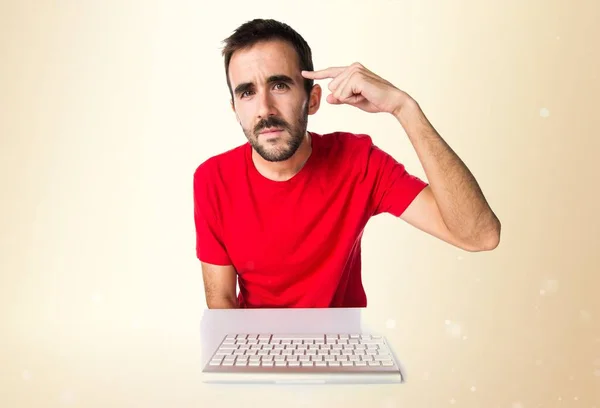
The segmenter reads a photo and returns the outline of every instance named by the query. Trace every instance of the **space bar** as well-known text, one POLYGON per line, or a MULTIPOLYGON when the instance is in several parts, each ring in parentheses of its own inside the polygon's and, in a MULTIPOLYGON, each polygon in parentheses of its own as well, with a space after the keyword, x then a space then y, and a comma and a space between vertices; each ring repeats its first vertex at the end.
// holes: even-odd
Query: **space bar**
POLYGON ((298 339, 315 340, 324 340, 324 335, 320 335, 300 334, 273 334, 272 336, 272 340, 294 340, 298 339))

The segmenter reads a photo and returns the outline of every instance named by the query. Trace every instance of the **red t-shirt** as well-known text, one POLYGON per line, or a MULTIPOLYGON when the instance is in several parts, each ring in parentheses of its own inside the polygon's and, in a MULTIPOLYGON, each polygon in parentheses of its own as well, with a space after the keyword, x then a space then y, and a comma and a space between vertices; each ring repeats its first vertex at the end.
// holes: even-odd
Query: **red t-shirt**
POLYGON ((219 265, 233 265, 237 271, 240 290, 238 297, 240 307, 261 308, 366 307, 367 301, 361 278, 361 240, 364 228, 372 216, 383 213, 400 216, 427 183, 408 173, 404 166, 373 144, 369 135, 338 132, 322 135, 311 132, 312 153, 300 172, 286 182, 272 181, 262 176, 256 169, 251 158, 252 147, 248 143, 204 161, 194 173, 194 213, 197 238, 196 255, 203 262, 219 265))

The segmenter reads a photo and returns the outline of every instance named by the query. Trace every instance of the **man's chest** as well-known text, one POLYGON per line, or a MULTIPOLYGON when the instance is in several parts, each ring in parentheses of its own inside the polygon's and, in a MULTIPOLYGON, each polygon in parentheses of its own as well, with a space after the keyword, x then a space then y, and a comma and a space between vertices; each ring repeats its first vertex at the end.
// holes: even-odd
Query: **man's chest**
POLYGON ((363 229, 368 219, 364 195, 357 194, 351 183, 338 184, 333 189, 332 184, 306 186, 301 188, 268 192, 257 192, 250 189, 233 197, 226 211, 221 214, 224 232, 224 243, 230 258, 241 275, 247 272, 259 271, 261 275, 278 274, 286 267, 298 270, 315 268, 315 263, 323 262, 332 254, 351 247, 363 229))

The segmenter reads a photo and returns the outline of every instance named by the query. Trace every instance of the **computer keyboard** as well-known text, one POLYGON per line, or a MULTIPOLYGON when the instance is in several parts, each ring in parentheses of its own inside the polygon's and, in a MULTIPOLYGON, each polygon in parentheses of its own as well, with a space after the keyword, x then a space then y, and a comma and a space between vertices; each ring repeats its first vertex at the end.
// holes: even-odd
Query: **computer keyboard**
POLYGON ((376 335, 365 334, 241 334, 234 333, 225 336, 205 367, 204 371, 215 373, 222 372, 259 373, 263 372, 280 373, 292 372, 296 373, 321 372, 339 373, 398 372, 399 370, 384 337, 376 335))

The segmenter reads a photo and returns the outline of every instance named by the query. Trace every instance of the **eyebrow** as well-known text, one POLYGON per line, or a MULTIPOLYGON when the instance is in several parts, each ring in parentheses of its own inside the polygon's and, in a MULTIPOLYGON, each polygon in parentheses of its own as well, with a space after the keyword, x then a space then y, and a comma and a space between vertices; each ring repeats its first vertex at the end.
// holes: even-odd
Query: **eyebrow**
MULTIPOLYGON (((269 84, 282 82, 290 85, 294 85, 294 80, 290 77, 286 75, 280 74, 278 75, 272 75, 267 79, 267 83, 269 84)), ((252 89, 255 83, 249 82, 245 82, 247 83, 242 83, 237 86, 234 93, 237 95, 240 95, 248 90, 252 89)))

